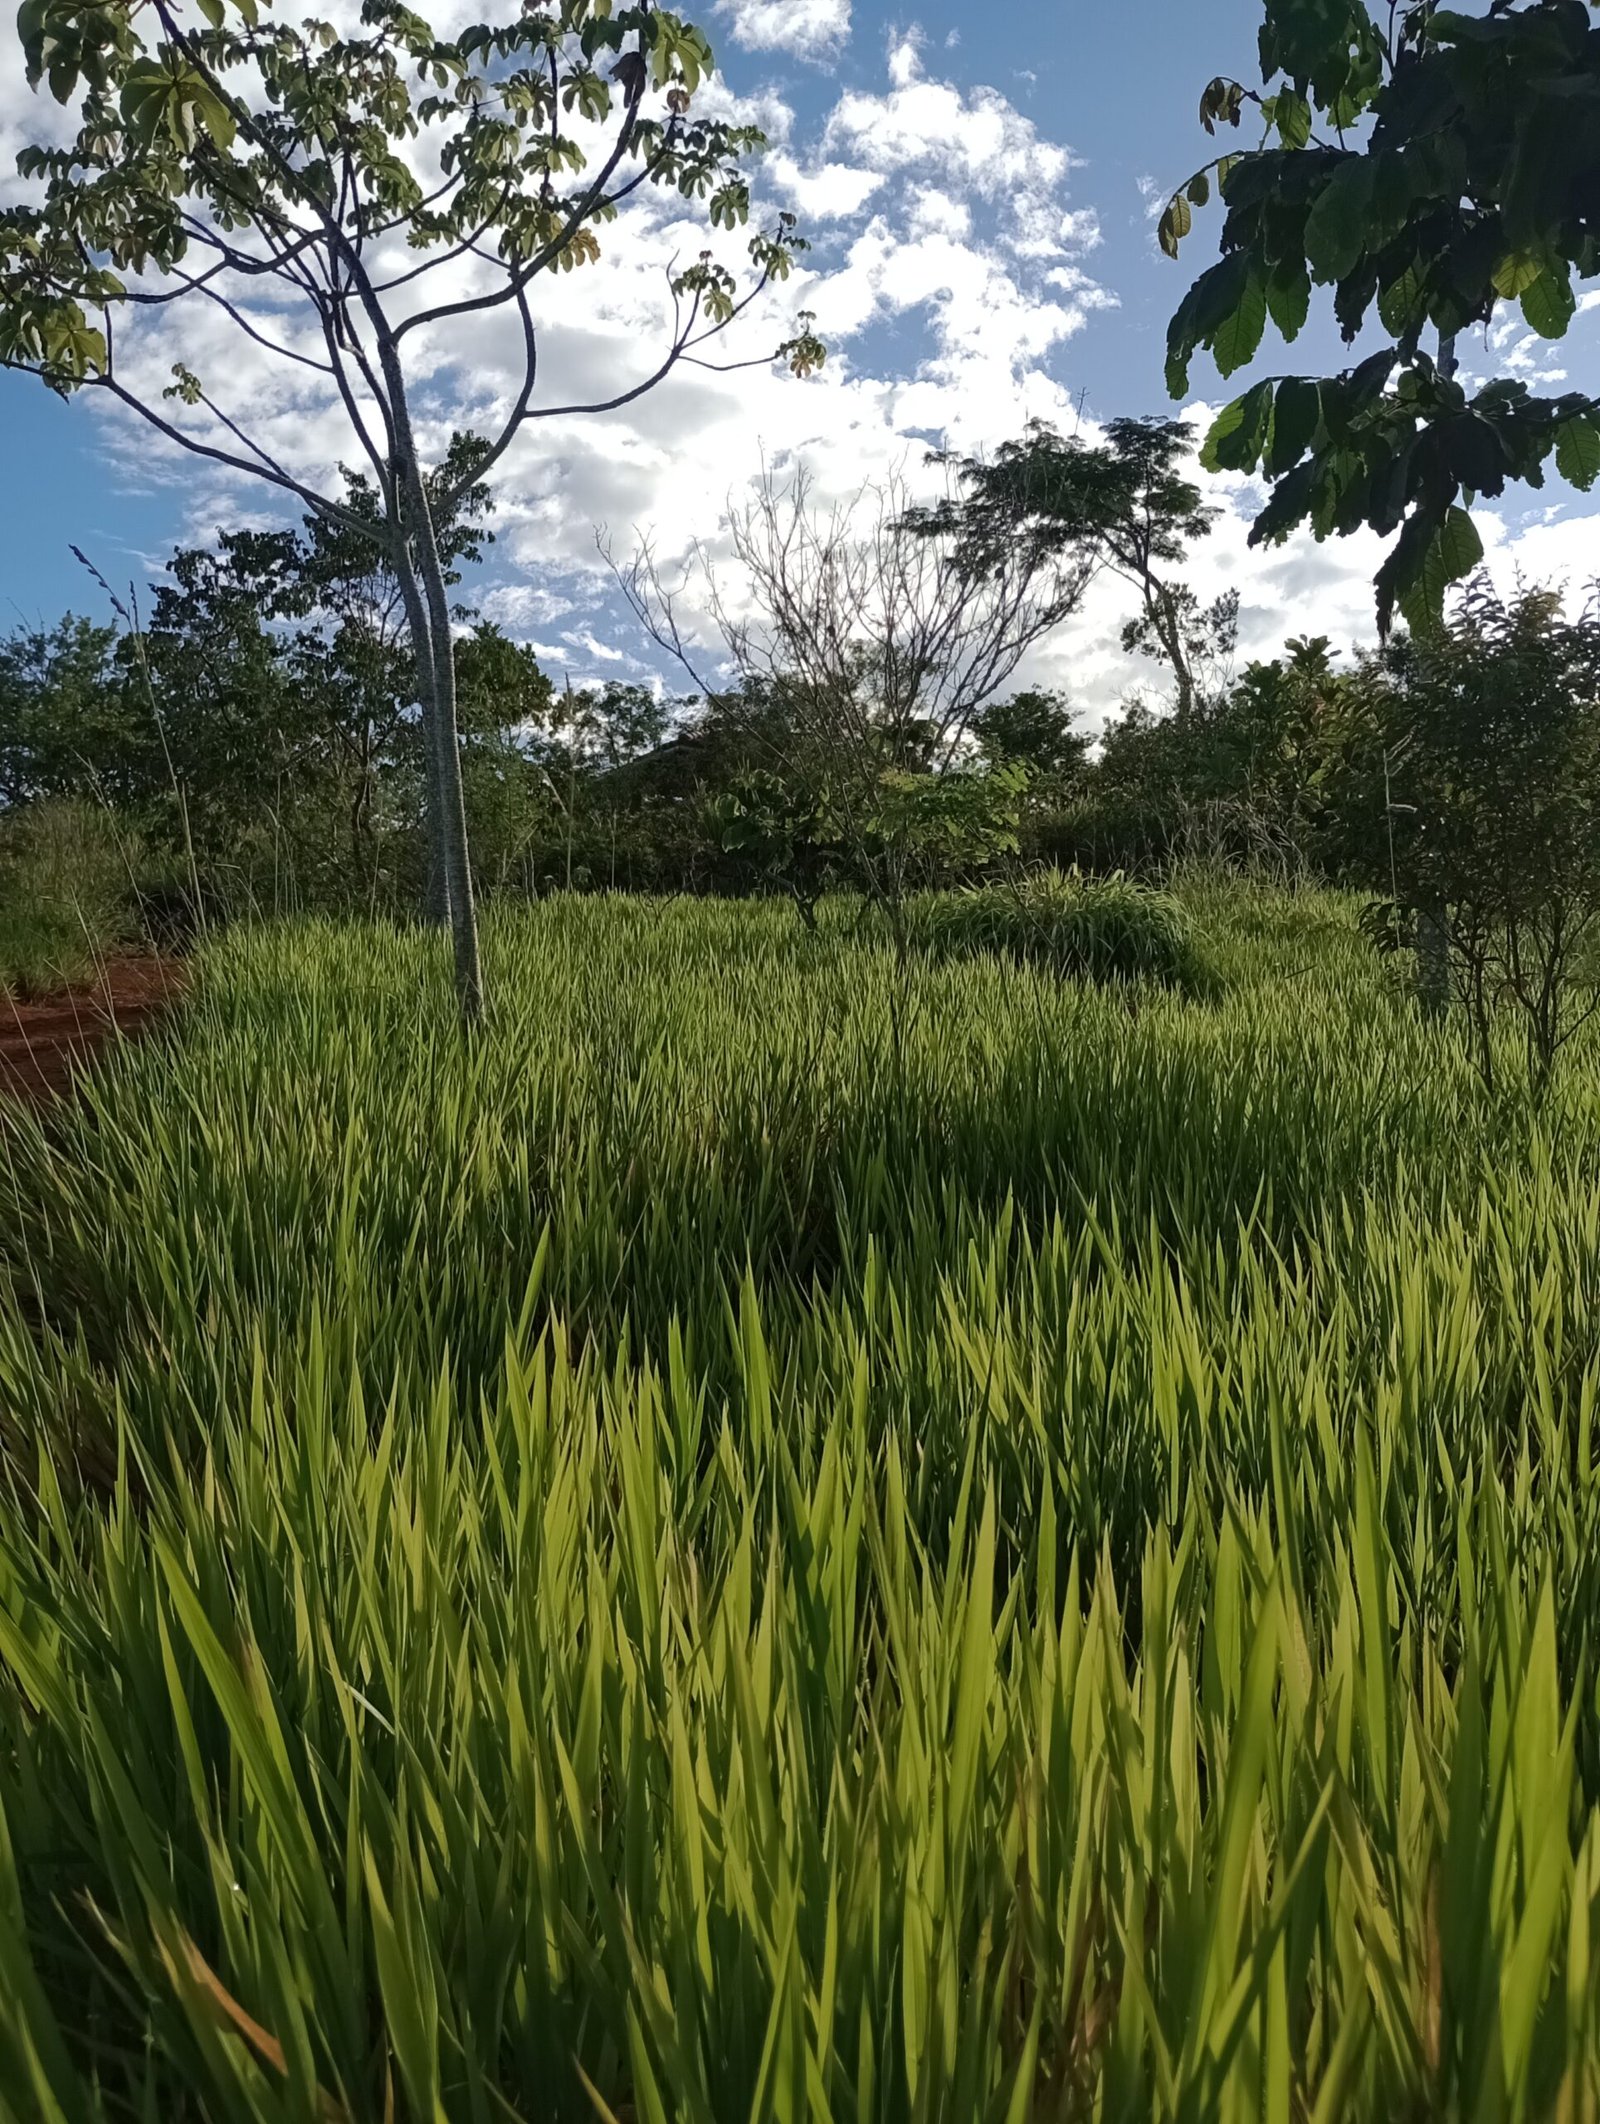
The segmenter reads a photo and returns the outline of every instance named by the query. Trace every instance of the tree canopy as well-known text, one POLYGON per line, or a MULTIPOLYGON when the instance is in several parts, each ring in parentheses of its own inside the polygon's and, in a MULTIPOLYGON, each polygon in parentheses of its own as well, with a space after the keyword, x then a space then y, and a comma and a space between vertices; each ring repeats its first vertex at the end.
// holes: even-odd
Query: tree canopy
POLYGON ((1168 202, 1161 243, 1173 257, 1215 188, 1225 206, 1220 259, 1196 279, 1169 327, 1168 385, 1175 397, 1187 392, 1193 355, 1207 349, 1226 378, 1255 359, 1270 323, 1291 342, 1308 321, 1314 284, 1329 287, 1346 342, 1377 331, 1384 342, 1341 375, 1263 378, 1223 410, 1205 446, 1210 468, 1263 472, 1273 491, 1253 530, 1254 543, 1280 540, 1304 522, 1321 538, 1367 526, 1394 540, 1376 582, 1380 630, 1386 632, 1397 606, 1416 627, 1436 625, 1448 585, 1472 573, 1484 551, 1469 509, 1518 481, 1542 487, 1549 466, 1583 490, 1600 477, 1600 399, 1578 390, 1542 396, 1511 376, 1470 387, 1456 375, 1455 340, 1515 303, 1530 331, 1559 340, 1577 312, 1580 284, 1600 273, 1600 25, 1585 0, 1498 0, 1474 14, 1423 0, 1370 9, 1363 0, 1267 0, 1259 44, 1261 89, 1220 76, 1205 90, 1200 117, 1210 133, 1260 119, 1259 144, 1212 160, 1168 202))

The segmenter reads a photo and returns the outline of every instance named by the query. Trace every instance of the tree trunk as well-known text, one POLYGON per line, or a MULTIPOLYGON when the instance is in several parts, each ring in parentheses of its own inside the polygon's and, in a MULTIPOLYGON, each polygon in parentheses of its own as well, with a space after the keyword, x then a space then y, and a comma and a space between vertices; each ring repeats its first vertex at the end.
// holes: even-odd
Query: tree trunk
POLYGON ((419 682, 432 741, 428 748, 433 793, 434 861, 448 896, 448 914, 454 949, 456 987, 463 1021, 475 1024, 483 1011, 483 982, 457 726, 454 662, 447 595, 428 499, 402 407, 395 408, 396 426, 405 456, 396 469, 403 486, 405 545, 399 568, 417 662, 419 682))
POLYGON ((395 564, 413 648, 423 745, 424 826, 427 852, 427 874, 423 900, 424 921, 441 929, 451 924, 452 908, 441 815, 437 719, 434 705, 433 646, 422 592, 409 553, 397 556, 395 564))
MULTIPOLYGON (((1449 948, 1448 910, 1440 901, 1420 902, 1415 909, 1416 957, 1416 1001, 1429 1017, 1442 1017, 1448 1012, 1452 998, 1452 987, 1449 948)), ((1438 366, 1441 376, 1452 379, 1458 367, 1455 335, 1440 332, 1438 344, 1438 366)))
POLYGON ((1147 581, 1148 607, 1153 625, 1173 670, 1176 686, 1175 714, 1178 722, 1183 725, 1191 719, 1195 703, 1194 676, 1183 645, 1181 628, 1168 587, 1151 578, 1147 581))
POLYGON ((464 1024, 475 1024, 483 1012, 483 978, 470 861, 456 709, 454 658, 447 593, 428 496, 415 444, 402 366, 393 336, 378 323, 378 352, 388 394, 399 523, 395 557, 432 744, 426 748, 433 790, 433 842, 448 899, 458 1001, 464 1024))
POLYGON ((1441 903, 1431 902, 1418 907, 1416 914, 1416 996, 1419 1004, 1429 1016, 1442 1017, 1447 1013, 1451 999, 1451 976, 1447 911, 1441 903))

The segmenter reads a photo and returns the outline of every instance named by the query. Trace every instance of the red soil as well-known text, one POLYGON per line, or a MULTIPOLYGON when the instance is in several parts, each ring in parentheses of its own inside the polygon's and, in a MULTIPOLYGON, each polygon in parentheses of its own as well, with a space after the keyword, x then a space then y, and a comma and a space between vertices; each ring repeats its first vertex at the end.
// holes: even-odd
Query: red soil
POLYGON ((44 1098, 69 1089, 75 1070, 114 1038, 136 1036, 161 1016, 181 995, 184 983, 183 967, 167 959, 131 956, 108 961, 93 984, 24 1002, 0 991, 0 1093, 44 1098))

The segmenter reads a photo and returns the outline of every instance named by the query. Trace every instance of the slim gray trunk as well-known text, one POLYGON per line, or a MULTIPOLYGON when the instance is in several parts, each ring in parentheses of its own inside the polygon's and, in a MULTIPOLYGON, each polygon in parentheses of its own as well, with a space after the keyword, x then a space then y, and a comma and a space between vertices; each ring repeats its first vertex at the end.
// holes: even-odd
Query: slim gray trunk
POLYGON ((1447 910, 1440 902, 1419 906, 1416 915, 1416 1000, 1429 1016, 1442 1017, 1449 1009, 1452 991, 1447 910))
POLYGON ((1195 687, 1193 673, 1183 644, 1181 626, 1169 588, 1150 577, 1147 583, 1148 608, 1158 639, 1164 648, 1173 670, 1176 684, 1175 714, 1179 724, 1191 720, 1195 704, 1195 687))
POLYGON ((437 718, 434 705, 433 647, 422 592, 409 554, 395 562, 413 648, 423 744, 424 821, 427 855, 427 871, 423 902, 424 920, 432 926, 443 928, 451 922, 451 897, 441 818, 437 718))
POLYGON ((434 839, 448 896, 457 994, 463 1021, 470 1026, 483 1015, 483 982, 474 893, 472 884, 456 710, 455 674, 447 592, 429 501, 412 430, 403 371, 392 335, 376 320, 379 358, 388 394, 400 531, 395 560, 411 630, 425 717, 433 732, 433 743, 424 749, 432 770, 434 839))
MULTIPOLYGON (((1442 902, 1418 903, 1415 912, 1416 953, 1415 998, 1421 1010, 1432 1018, 1447 1015, 1452 999, 1448 910, 1442 902)), ((1438 367, 1442 376, 1453 379, 1458 366, 1455 335, 1441 332, 1438 344, 1438 367)))
POLYGON ((472 882, 456 708, 454 661, 446 591, 425 493, 413 458, 410 475, 419 576, 426 606, 431 660, 429 707, 434 740, 431 750, 435 781, 435 818, 440 865, 448 897, 448 915, 454 949, 456 988, 463 1020, 470 1025, 482 1017, 483 984, 474 890, 472 882))

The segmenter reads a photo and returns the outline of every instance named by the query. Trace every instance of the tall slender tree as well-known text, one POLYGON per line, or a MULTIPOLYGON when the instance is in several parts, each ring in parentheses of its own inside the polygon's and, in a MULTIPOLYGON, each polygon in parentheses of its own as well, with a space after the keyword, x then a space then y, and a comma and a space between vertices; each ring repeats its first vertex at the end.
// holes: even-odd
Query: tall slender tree
MULTIPOLYGON (((695 113, 713 59, 703 33, 654 1, 562 0, 448 37, 397 0, 363 0, 358 33, 272 17, 253 0, 24 0, 17 19, 30 82, 72 110, 77 132, 67 143, 29 146, 18 160, 31 195, 0 213, 0 362, 30 370, 58 392, 97 391, 199 457, 265 481, 332 522, 381 542, 403 600, 430 743, 434 830, 448 887, 458 993, 465 1018, 479 1015, 483 994, 459 757, 451 615, 437 527, 463 496, 431 479, 415 398, 418 378, 474 354, 502 315, 517 349, 513 382, 465 483, 484 478, 528 421, 617 408, 644 394, 682 363, 716 367, 707 345, 789 270, 800 243, 790 214, 750 236, 743 283, 711 247, 666 271, 671 304, 661 343, 635 379, 578 404, 539 399, 541 334, 557 278, 599 257, 603 231, 630 197, 653 185, 702 203, 714 231, 736 232, 750 216, 745 160, 763 144, 757 130, 695 113), (269 406, 297 382, 341 414, 381 502, 375 518, 318 484, 275 435, 269 406), (272 381, 246 404, 229 391, 228 352, 176 363, 164 388, 145 356, 145 324, 167 310, 201 314, 207 345, 245 350, 272 381)), ((771 354, 805 374, 822 353, 806 320, 771 354)))

